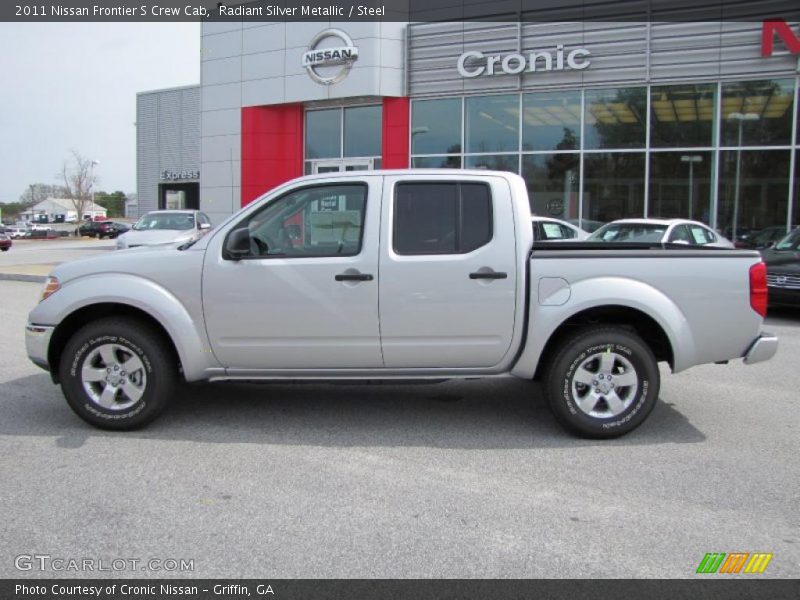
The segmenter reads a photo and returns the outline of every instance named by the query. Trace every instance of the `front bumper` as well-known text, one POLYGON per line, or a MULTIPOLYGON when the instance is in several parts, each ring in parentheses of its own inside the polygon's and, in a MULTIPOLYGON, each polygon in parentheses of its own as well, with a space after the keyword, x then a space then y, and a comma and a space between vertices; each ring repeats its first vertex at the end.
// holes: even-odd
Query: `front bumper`
POLYGON ((778 338, 775 334, 762 333, 751 345, 744 357, 744 364, 753 364, 771 359, 776 354, 778 347, 778 338))
POLYGON ((26 348, 28 356, 33 363, 45 370, 50 371, 49 364, 47 359, 50 340, 55 327, 33 324, 29 323, 26 327, 25 334, 26 344, 26 348))

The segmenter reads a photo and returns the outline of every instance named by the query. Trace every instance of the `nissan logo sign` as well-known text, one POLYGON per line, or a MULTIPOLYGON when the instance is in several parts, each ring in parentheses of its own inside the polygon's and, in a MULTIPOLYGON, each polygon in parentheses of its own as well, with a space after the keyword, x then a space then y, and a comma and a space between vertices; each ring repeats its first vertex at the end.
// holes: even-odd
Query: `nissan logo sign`
POLYGON ((302 63, 313 80, 324 85, 332 85, 344 79, 351 69, 353 64, 358 58, 358 49, 347 33, 338 29, 327 29, 317 34, 311 41, 307 50, 302 57, 302 63), (327 40, 342 42, 333 46, 327 45, 321 45, 327 40))

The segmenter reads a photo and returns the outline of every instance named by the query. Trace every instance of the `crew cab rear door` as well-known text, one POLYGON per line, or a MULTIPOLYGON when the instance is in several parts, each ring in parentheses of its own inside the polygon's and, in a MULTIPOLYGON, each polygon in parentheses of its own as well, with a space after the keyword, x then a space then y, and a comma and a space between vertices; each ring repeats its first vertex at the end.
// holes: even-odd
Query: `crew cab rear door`
POLYGON ((500 177, 459 175, 428 177, 424 175, 388 176, 384 179, 380 260, 379 307, 383 356, 386 368, 491 367, 501 362, 512 344, 517 297, 517 274, 514 218, 511 191, 506 180, 500 177))

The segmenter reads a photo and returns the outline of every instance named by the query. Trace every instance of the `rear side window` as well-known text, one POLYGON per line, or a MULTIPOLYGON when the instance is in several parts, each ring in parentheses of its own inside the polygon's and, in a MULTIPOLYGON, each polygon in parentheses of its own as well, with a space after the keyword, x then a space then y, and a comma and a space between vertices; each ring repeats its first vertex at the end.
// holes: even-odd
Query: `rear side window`
POLYGON ((492 237, 492 202, 488 185, 481 183, 400 183, 395 187, 393 247, 395 252, 401 255, 439 254, 458 254, 470 252, 488 243, 492 237))

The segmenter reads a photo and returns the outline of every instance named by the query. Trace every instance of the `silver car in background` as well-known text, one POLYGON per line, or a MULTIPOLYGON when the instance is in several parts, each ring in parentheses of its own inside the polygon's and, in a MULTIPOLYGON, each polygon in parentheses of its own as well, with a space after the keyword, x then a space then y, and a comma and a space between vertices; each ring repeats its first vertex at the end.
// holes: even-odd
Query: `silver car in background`
POLYGON ((569 222, 550 217, 532 215, 532 222, 534 237, 534 241, 578 241, 585 240, 590 234, 586 231, 569 222))
POLYGON ((621 219, 606 224, 598 229, 588 237, 586 241, 657 243, 669 243, 696 246, 724 248, 731 249, 735 246, 728 240, 701 222, 684 219, 621 219))
POLYGON ((177 243, 181 244, 195 241, 207 233, 212 227, 210 219, 205 213, 195 210, 161 210, 147 213, 140 218, 131 230, 119 236, 116 243, 116 249, 125 249, 143 246, 163 246, 177 243))

